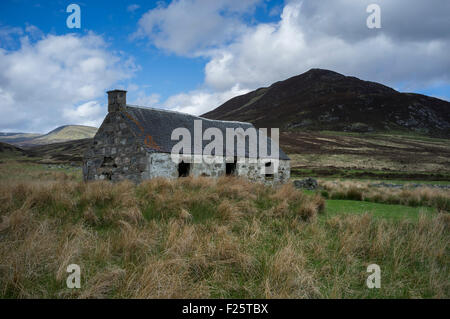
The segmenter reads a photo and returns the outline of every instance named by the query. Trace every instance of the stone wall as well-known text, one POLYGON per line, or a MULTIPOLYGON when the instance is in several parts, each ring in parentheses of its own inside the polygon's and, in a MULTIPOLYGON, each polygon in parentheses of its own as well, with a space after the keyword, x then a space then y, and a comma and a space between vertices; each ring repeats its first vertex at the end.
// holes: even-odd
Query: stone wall
POLYGON ((116 112, 110 112, 106 117, 94 138, 91 148, 85 153, 83 164, 83 174, 85 180, 108 180, 117 181, 127 179, 137 182, 141 181, 142 172, 146 171, 147 167, 147 153, 142 146, 137 144, 135 136, 128 127, 120 113, 116 112))
POLYGON ((166 153, 148 153, 146 160, 146 169, 141 175, 142 180, 150 179, 155 177, 174 178, 178 178, 178 168, 176 164, 172 162, 170 154, 166 153))
POLYGON ((273 161, 263 160, 258 160, 257 164, 253 163, 248 163, 248 161, 244 163, 237 163, 237 175, 246 177, 252 181, 262 182, 268 184, 276 184, 285 183, 289 181, 290 175, 290 161, 286 160, 279 160, 277 168, 273 161), (266 163, 272 164, 268 167, 266 167, 266 163))
MULTIPOLYGON (((258 160, 254 163, 247 159, 242 162, 237 161, 235 170, 233 175, 243 176, 250 180, 270 184, 286 183, 290 177, 290 161, 280 159, 277 170, 271 169, 266 167, 267 160, 258 160), (269 173, 266 177, 266 172, 269 173)), ((149 153, 147 159, 147 170, 141 174, 143 180, 156 177, 173 178, 178 178, 179 174, 178 169, 178 164, 172 161, 171 155, 166 153, 149 153)), ((189 175, 194 177, 203 176, 217 177, 226 175, 226 165, 225 158, 221 157, 208 157, 209 161, 203 161, 200 163, 196 163, 191 160, 189 172, 189 175)))

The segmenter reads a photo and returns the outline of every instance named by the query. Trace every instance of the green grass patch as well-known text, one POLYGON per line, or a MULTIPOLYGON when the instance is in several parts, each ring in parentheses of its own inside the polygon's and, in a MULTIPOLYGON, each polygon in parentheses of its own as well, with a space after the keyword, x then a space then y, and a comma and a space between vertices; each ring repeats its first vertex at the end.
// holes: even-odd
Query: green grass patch
POLYGON ((328 217, 345 214, 358 214, 371 213, 375 217, 379 217, 398 220, 406 218, 416 220, 421 212, 432 215, 435 211, 435 209, 428 207, 412 207, 400 205, 393 205, 351 200, 326 200, 326 211, 325 216, 328 217))

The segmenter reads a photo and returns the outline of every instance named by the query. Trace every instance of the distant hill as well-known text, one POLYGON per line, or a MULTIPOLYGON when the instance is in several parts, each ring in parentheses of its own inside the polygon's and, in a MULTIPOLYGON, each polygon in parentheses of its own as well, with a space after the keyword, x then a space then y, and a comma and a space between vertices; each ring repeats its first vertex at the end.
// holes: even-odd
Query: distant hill
POLYGON ((8 143, 10 144, 23 142, 41 136, 41 134, 31 133, 1 133, 0 131, 0 142, 8 143))
POLYGON ((54 143, 58 143, 89 138, 91 138, 97 133, 97 128, 88 126, 76 125, 66 125, 57 128, 44 135, 23 133, 4 133, 0 134, 0 142, 3 142, 26 148, 38 145, 45 145, 54 143))
POLYGON ((38 145, 27 149, 26 151, 28 156, 40 158, 39 162, 46 163, 74 163, 81 164, 83 155, 87 150, 93 140, 92 138, 86 138, 88 139, 83 139, 64 142, 48 144, 44 145, 38 145))
POLYGON ((24 149, 6 143, 0 142, 0 159, 26 159, 33 162, 49 164, 66 164, 73 163, 77 165, 81 165, 83 155, 92 142, 92 137, 87 139, 75 140, 71 141, 41 145, 38 145, 24 149))
POLYGON ((361 80, 355 77, 347 76, 328 70, 313 69, 305 73, 273 84, 269 87, 258 89, 247 94, 235 97, 202 116, 211 119, 245 121, 253 123, 256 127, 279 127, 282 131, 299 130, 328 130, 361 132, 380 131, 407 131, 444 137, 450 137, 450 103, 439 99, 412 93, 401 93, 393 89, 378 83, 361 80))

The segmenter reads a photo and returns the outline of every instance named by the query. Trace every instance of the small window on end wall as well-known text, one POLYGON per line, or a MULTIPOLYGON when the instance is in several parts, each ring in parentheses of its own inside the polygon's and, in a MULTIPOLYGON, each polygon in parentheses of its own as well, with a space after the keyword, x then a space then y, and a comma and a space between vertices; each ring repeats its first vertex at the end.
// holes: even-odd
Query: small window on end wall
POLYGON ((185 177, 189 176, 190 170, 190 163, 184 163, 184 161, 181 161, 178 165, 178 171, 179 177, 185 177))
POLYGON ((273 167, 272 162, 266 162, 265 165, 265 178, 268 179, 273 179, 274 175, 273 172, 273 167))
POLYGON ((116 166, 114 159, 111 157, 104 157, 101 167, 112 167, 117 168, 117 164, 116 166))

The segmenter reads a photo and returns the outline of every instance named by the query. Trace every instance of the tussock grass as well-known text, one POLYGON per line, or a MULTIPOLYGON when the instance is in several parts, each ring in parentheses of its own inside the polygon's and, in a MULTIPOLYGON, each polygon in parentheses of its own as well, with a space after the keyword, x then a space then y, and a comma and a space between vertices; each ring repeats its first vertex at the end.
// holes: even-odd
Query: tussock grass
POLYGON ((415 207, 424 206, 434 207, 443 212, 450 212, 450 190, 425 187, 409 188, 398 189, 383 187, 370 187, 368 182, 346 181, 335 182, 325 181, 320 183, 324 190, 322 194, 325 198, 355 200, 389 204, 397 204, 415 207))
MULTIPOLYGON (((320 214, 325 211, 325 200, 319 195, 307 195, 289 185, 273 188, 234 178, 223 177, 216 180, 205 178, 185 178, 177 180, 153 179, 137 186, 127 182, 113 184, 106 182, 85 183, 69 180, 17 182, 0 183, 0 297, 5 298, 311 298, 421 297, 449 298, 448 248, 450 219, 447 213, 422 216, 416 221, 376 219, 369 214, 327 217, 320 214), (366 287, 366 266, 373 263, 379 264, 382 270, 382 289, 372 291, 366 287), (81 266, 81 289, 66 288, 67 266, 74 263, 81 266)), ((428 194, 428 200, 437 200, 434 195, 428 194)))

